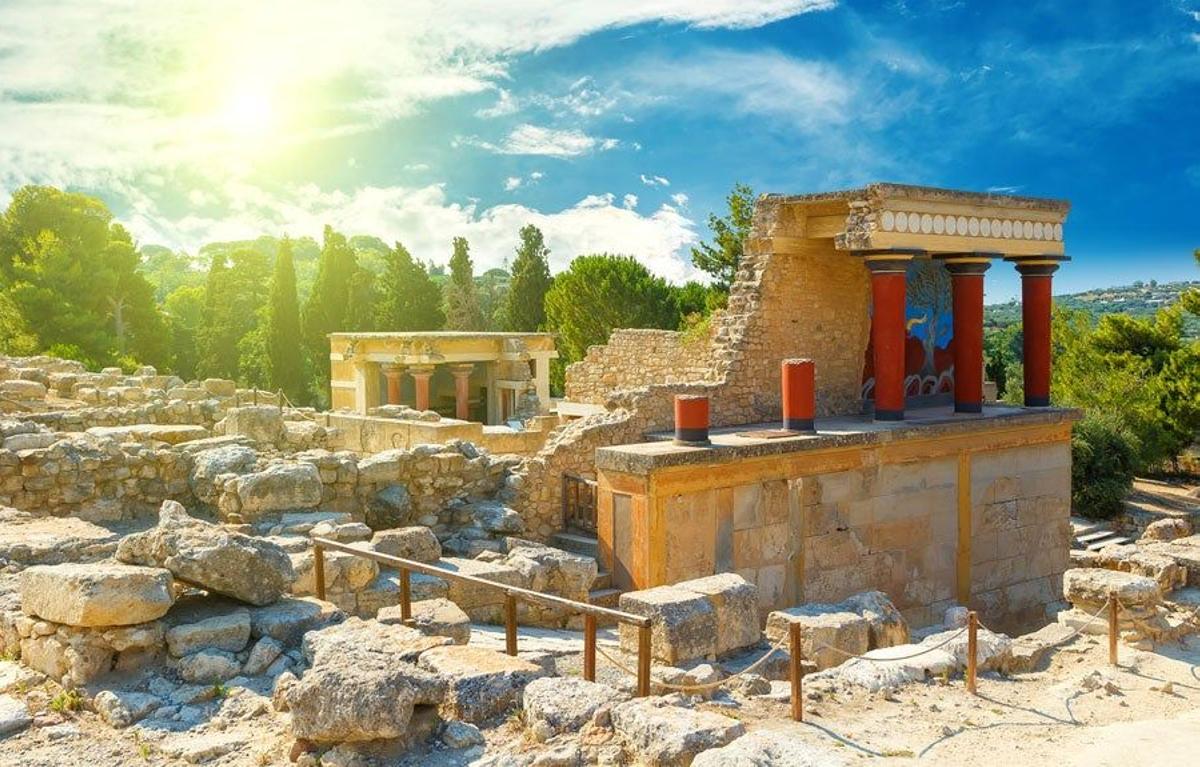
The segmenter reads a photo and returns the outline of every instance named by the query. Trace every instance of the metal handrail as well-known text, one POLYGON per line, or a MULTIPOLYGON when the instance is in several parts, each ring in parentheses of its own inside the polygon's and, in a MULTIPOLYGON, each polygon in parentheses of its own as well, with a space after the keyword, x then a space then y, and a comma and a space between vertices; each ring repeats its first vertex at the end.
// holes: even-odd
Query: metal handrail
POLYGON ((313 537, 316 595, 318 599, 325 600, 324 550, 336 551, 361 557, 396 568, 400 575, 400 593, 401 619, 406 622, 411 619, 411 594, 410 573, 415 572, 448 580, 458 581, 501 591, 505 595, 506 651, 511 656, 517 655, 517 636, 516 605, 518 599, 546 606, 563 608, 584 615, 584 679, 595 681, 595 666, 597 618, 606 618, 637 627, 639 633, 638 666, 638 696, 650 695, 651 618, 496 582, 484 578, 460 573, 425 563, 394 556, 321 537, 313 537))

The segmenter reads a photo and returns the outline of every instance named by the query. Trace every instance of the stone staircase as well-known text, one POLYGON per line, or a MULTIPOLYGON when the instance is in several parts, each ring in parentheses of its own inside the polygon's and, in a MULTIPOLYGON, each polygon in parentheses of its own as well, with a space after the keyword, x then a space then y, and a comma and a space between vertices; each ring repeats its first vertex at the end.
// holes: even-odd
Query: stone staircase
MULTIPOLYGON (((550 544, 558 548, 583 556, 598 560, 598 541, 594 536, 584 531, 576 530, 570 530, 557 533, 552 537, 550 544)), ((617 608, 621 590, 612 587, 611 573, 600 567, 589 595, 589 603, 599 606, 617 608)))
POLYGON ((1072 529, 1072 548, 1079 550, 1098 551, 1108 545, 1131 543, 1131 539, 1112 530, 1107 523, 1088 520, 1072 517, 1071 521, 1072 529))

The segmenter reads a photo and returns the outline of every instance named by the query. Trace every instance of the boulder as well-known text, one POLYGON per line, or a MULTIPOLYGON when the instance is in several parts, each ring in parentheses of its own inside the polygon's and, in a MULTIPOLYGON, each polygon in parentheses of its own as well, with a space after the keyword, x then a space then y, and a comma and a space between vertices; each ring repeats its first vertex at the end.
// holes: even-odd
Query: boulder
POLYGON ((244 516, 254 516, 316 507, 321 503, 322 485, 318 467, 307 463, 274 464, 262 471, 243 475, 236 481, 236 492, 241 504, 240 509, 244 516))
POLYGON ((104 721, 114 728, 126 728, 146 717, 162 705, 162 700, 151 694, 132 692, 103 690, 93 698, 92 705, 104 721))
POLYGON ((297 598, 285 597, 271 605, 251 609, 251 638, 269 637, 289 646, 298 644, 307 632, 314 631, 339 623, 345 618, 344 613, 329 602, 322 601, 312 597, 297 598))
POLYGON ((628 695, 606 685, 587 681, 578 677, 544 677, 532 681, 526 686, 523 697, 523 708, 526 726, 536 733, 552 735, 577 732, 590 722, 599 708, 628 700, 628 695))
POLYGON ((692 763, 692 767, 770 767, 787 765, 787 767, 843 767, 849 761, 829 749, 806 743, 791 734, 775 730, 760 730, 738 738, 728 745, 706 751, 698 755, 692 763))
MULTIPOLYGON (((471 635, 471 628, 469 616, 451 600, 441 598, 416 601, 411 603, 411 627, 429 636, 438 636, 450 638, 455 644, 464 645, 468 643, 471 635)), ((395 605, 380 609, 376 617, 381 624, 402 624, 401 606, 395 605)))
POLYGON ((1171 541, 1192 535, 1192 529, 1190 524, 1187 520, 1180 518, 1166 518, 1157 520, 1148 525, 1142 535, 1140 540, 1147 541, 1171 541))
MULTIPOLYGON (((363 588, 377 576, 379 567, 376 561, 345 552, 325 550, 323 554, 325 587, 328 592, 354 592, 363 588)), ((298 595, 316 594, 315 553, 310 549, 289 555, 296 576, 291 586, 291 593, 298 595)))
POLYGON ((236 395, 236 384, 233 380, 214 378, 204 379, 201 385, 206 392, 211 395, 217 397, 232 397, 236 395))
POLYGON ((1187 569, 1167 555, 1144 549, 1141 545, 1107 545, 1097 552, 1090 552, 1092 556, 1089 566, 1126 572, 1154 579, 1157 583, 1161 592, 1166 593, 1186 585, 1188 577, 1187 569))
POLYGON ((263 637, 256 642, 249 654, 243 668, 243 674, 250 676, 256 676, 265 672, 283 652, 284 648, 282 643, 270 637, 263 637))
POLYGON ((909 630, 905 620, 886 594, 880 591, 869 591, 855 594, 838 604, 855 613, 867 620, 869 627, 869 648, 874 649, 909 643, 909 630))
POLYGON ((325 657, 369 652, 399 661, 415 662, 424 652, 450 644, 450 640, 445 637, 426 635, 408 626, 385 624, 376 621, 351 618, 344 622, 305 635, 302 644, 304 655, 314 665, 320 664, 325 657))
POLYGON ((278 444, 284 438, 284 424, 281 408, 267 406, 250 406, 231 409, 224 419, 224 435, 241 435, 263 444, 278 444))
POLYGON ((500 562, 517 570, 522 574, 526 588, 560 595, 569 598, 585 601, 596 578, 598 567, 595 559, 538 543, 510 537, 505 542, 507 553, 500 562))
POLYGON ((398 484, 390 484, 375 493, 368 505, 369 521, 377 527, 388 527, 398 524, 404 524, 409 521, 412 511, 412 503, 410 494, 405 486, 398 484))
POLYGON ((220 496, 224 485, 217 480, 222 475, 231 473, 240 474, 252 469, 257 459, 257 453, 247 446, 233 444, 204 450, 195 454, 189 480, 190 487, 198 499, 205 503, 215 504, 220 496))
POLYGON ((442 707, 443 717, 478 723, 504 713, 520 703, 522 691, 533 680, 546 674, 542 668, 530 662, 491 650, 467 646, 449 645, 425 651, 420 657, 419 665, 424 669, 446 680, 447 688, 442 707))
POLYGON ((739 575, 732 573, 723 573, 715 575, 674 584, 676 588, 703 595, 713 606, 716 618, 716 654, 722 655, 756 644, 761 638, 758 598, 757 588, 739 575))
POLYGON ((792 622, 799 623, 803 628, 801 635, 802 658, 815 663, 818 670, 834 667, 844 662, 851 656, 866 653, 870 648, 870 622, 859 614, 841 609, 840 605, 814 603, 784 610, 774 611, 768 615, 766 633, 769 641, 773 644, 786 640, 792 622))
POLYGON ((430 528, 423 526, 412 526, 375 532, 370 545, 374 550, 387 555, 425 563, 435 563, 441 558, 442 552, 440 544, 430 528))
POLYGON ((22 572, 20 578, 21 606, 25 613, 56 623, 84 627, 124 626, 152 621, 167 613, 174 601, 171 573, 164 569, 95 563, 33 566, 22 572))
MULTIPOLYGON (((475 619, 483 620, 498 617, 504 600, 503 590, 469 582, 449 579, 447 596, 475 619)), ((503 564, 455 557, 446 557, 439 563, 442 568, 494 582, 503 586, 524 586, 524 581, 520 572, 513 568, 503 564)))
MULTIPOLYGON (((623 593, 619 599, 619 606, 622 611, 650 618, 652 623, 651 632, 652 656, 671 665, 705 657, 715 654, 717 630, 716 612, 711 603, 705 596, 671 586, 662 586, 646 590, 623 593)), ((637 653, 639 632, 636 627, 622 623, 619 628, 620 646, 623 651, 630 654, 637 653)))
POLYGON ((1143 545, 1143 549, 1153 553, 1165 555, 1187 570, 1188 574, 1187 586, 1200 586, 1200 535, 1191 535, 1186 537, 1167 542, 1161 542, 1153 541, 1143 545))
POLYGON ((1090 612, 1107 602, 1110 593, 1114 593, 1123 606, 1137 608, 1152 608, 1160 602, 1161 594, 1157 582, 1150 577, 1112 570, 1096 568, 1067 569, 1063 577, 1063 593, 1065 598, 1075 606, 1090 612))
POLYGON ((277 601, 288 589, 295 576, 288 554, 276 544, 258 538, 230 532, 219 526, 190 517, 180 503, 166 500, 162 505, 158 525, 150 530, 124 538, 116 551, 117 560, 131 564, 164 567, 179 579, 253 605, 266 605, 277 601))
POLYGON ((223 615, 216 615, 197 622, 176 625, 166 632, 166 640, 169 652, 177 658, 206 648, 216 649, 231 652, 241 652, 250 640, 251 622, 249 610, 240 609, 223 615))
POLYGON ((471 503, 466 507, 476 525, 485 531, 492 533, 514 534, 524 532, 524 522, 519 513, 496 500, 482 500, 471 503))
POLYGON ((686 767, 702 752, 723 746, 746 733, 744 726, 736 720, 719 714, 672 705, 664 699, 651 697, 637 699, 616 705, 612 711, 613 727, 639 758, 641 763, 653 764, 657 767, 686 767))
POLYGON ((212 649, 203 649, 179 659, 176 663, 176 669, 179 675, 184 681, 194 683, 218 683, 232 678, 241 674, 241 665, 234 654, 222 650, 212 649))
POLYGON ((289 687, 284 695, 291 718, 292 732, 296 738, 319 743, 337 743, 399 738, 406 736, 414 705, 418 703, 419 686, 413 683, 414 669, 410 664, 369 653, 348 655, 334 654, 322 660, 289 687))
POLYGON ((384 451, 367 456, 358 462, 358 479, 361 484, 386 484, 395 483, 399 479, 400 465, 408 456, 408 452, 400 449, 395 449, 384 451))
POLYGON ((32 723, 32 717, 24 701, 9 695, 0 695, 0 738, 22 731, 32 723))

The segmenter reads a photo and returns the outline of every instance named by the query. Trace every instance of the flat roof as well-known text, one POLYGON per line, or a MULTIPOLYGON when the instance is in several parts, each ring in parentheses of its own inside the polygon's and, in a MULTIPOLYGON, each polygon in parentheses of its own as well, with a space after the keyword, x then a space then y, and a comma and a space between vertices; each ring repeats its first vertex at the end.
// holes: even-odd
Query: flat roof
POLYGON ((930 201, 958 202, 979 205, 1052 211, 1065 214, 1071 207, 1069 200, 961 190, 886 182, 875 182, 861 187, 840 190, 803 194, 787 194, 767 193, 762 197, 780 200, 787 203, 797 203, 859 200, 866 198, 891 199, 916 199, 930 201))

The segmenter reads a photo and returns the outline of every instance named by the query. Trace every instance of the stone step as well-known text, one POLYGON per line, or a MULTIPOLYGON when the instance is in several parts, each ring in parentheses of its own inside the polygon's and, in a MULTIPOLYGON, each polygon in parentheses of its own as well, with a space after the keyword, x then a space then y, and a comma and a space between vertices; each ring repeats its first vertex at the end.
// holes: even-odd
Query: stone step
POLYGON ((1111 530, 1098 530, 1095 531, 1076 536, 1076 540, 1085 544, 1116 536, 1111 530))
POLYGON ((617 609, 620 595, 623 593, 620 589, 608 587, 610 588, 594 589, 589 593, 589 604, 617 609))
POLYGON ((552 544, 560 548, 570 552, 594 558, 598 557, 598 542, 596 538, 574 533, 562 532, 555 534, 552 539, 552 544))
POLYGON ((1112 545, 1123 545, 1131 542, 1131 539, 1126 536, 1114 536, 1094 541, 1086 544, 1088 551, 1098 551, 1107 546, 1112 545))
POLYGON ((607 571, 599 571, 592 585, 592 590, 601 590, 610 588, 612 584, 611 581, 611 573, 607 571))

